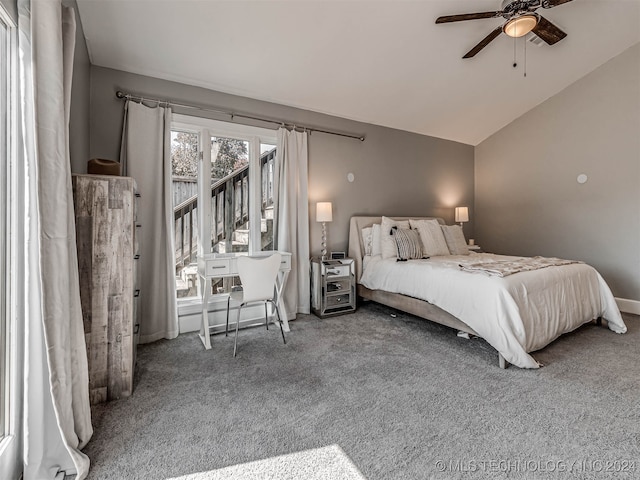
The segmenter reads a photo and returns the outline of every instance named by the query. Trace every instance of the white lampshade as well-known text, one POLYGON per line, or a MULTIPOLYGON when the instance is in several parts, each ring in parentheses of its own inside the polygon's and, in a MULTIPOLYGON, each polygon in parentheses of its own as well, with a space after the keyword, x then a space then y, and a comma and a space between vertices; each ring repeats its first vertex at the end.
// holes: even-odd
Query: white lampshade
POLYGON ((316 222, 332 222, 332 202, 318 202, 316 207, 316 222))
POLYGON ((469 220, 469 216, 468 207, 456 207, 455 210, 455 222, 468 222, 469 220))
POLYGON ((505 25, 503 29, 504 33, 509 36, 517 38, 525 35, 535 28, 538 22, 538 18, 534 15, 529 14, 514 18, 508 21, 505 25))

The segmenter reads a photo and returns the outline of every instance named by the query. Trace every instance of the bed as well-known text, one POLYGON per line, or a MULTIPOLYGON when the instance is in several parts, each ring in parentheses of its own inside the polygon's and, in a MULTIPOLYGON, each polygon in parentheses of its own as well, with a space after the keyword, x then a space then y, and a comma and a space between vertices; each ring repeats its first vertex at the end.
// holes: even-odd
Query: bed
MULTIPOLYGON (((471 265, 493 265, 522 258, 480 253, 471 253, 467 255, 445 255, 399 262, 394 258, 384 258, 380 255, 371 255, 363 237, 363 229, 381 223, 383 216, 356 216, 351 218, 349 237, 349 256, 355 260, 357 292, 359 298, 374 301, 485 339, 498 353, 500 367, 505 368, 509 363, 522 368, 538 368, 542 365, 529 354, 544 347, 563 334, 572 331, 588 322, 605 320, 609 329, 617 333, 626 333, 626 327, 611 291, 601 276, 593 267, 581 262, 570 263, 500 276, 480 272, 464 271, 460 266, 471 265)), ((435 220, 444 226, 444 220, 433 217, 389 217, 396 221, 409 220, 435 220)))

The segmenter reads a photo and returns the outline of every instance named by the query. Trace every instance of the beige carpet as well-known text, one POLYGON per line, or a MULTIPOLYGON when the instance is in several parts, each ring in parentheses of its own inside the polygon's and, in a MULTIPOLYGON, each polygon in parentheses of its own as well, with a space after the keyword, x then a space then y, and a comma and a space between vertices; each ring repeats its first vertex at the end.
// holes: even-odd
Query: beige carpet
POLYGON ((640 479, 640 319, 625 314, 629 332, 623 336, 592 324, 564 336, 533 356, 545 364, 540 370, 499 369, 496 352, 484 340, 458 338, 456 331, 371 303, 353 314, 321 320, 314 316, 302 316, 293 323, 284 346, 278 329, 258 328, 240 331, 237 358, 233 358, 233 337, 213 336, 211 350, 205 351, 195 332, 140 347, 133 396, 93 408, 94 436, 85 449, 92 462, 89 480, 140 480, 254 478, 268 479, 363 478, 369 480, 474 479, 640 479))

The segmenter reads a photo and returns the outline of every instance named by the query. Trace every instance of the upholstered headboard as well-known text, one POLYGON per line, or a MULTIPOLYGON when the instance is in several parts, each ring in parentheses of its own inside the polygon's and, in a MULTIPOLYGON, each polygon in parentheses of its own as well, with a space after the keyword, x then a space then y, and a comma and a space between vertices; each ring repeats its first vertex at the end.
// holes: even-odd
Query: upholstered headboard
MULTIPOLYGON (((362 229, 377 223, 381 223, 382 216, 354 216, 350 218, 349 241, 349 257, 354 259, 356 266, 356 282, 359 282, 362 272, 362 262, 364 255, 364 245, 362 237, 362 229)), ((394 216, 389 218, 396 220, 421 219, 436 219, 440 224, 445 225, 444 219, 437 217, 398 217, 394 216)))

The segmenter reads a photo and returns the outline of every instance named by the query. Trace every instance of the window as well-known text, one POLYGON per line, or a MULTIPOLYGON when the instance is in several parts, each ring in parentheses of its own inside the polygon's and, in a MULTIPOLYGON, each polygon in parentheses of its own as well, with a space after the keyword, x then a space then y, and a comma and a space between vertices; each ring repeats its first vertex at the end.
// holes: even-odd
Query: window
POLYGON ((16 79, 17 65, 15 25, 0 4, 0 246, 0 478, 16 478, 20 468, 18 460, 20 446, 16 437, 20 426, 18 421, 20 386, 17 373, 19 358, 17 350, 15 312, 15 302, 18 295, 15 262, 18 256, 12 251, 17 245, 14 234, 15 229, 18 189, 14 189, 16 174, 16 144, 15 139, 17 134, 16 109, 16 79))
MULTIPOLYGON (((275 131, 204 119, 175 115, 172 127, 171 144, 172 149, 173 197, 175 228, 177 297, 182 298, 197 296, 197 255, 204 253, 250 252, 274 249, 273 225, 274 221, 273 184, 276 147, 275 131)), ((238 283, 239 278, 213 280, 212 294, 227 293, 238 283)))

